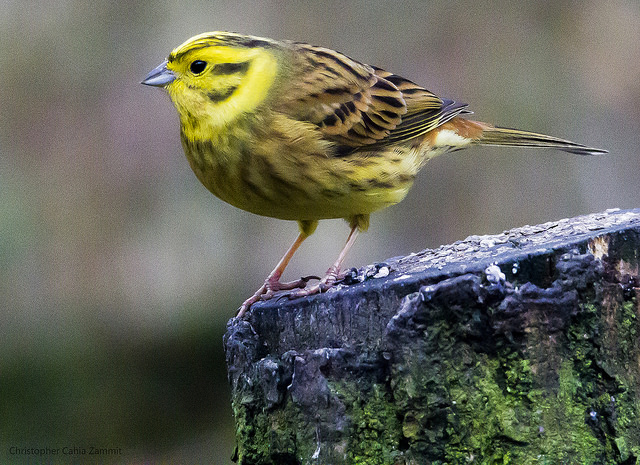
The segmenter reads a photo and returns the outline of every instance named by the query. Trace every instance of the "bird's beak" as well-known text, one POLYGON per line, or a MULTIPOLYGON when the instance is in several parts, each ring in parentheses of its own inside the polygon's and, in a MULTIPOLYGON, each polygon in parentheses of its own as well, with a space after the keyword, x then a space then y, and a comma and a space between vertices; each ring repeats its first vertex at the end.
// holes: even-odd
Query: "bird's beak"
POLYGON ((166 59, 165 61, 148 73, 148 74, 142 82, 141 80, 141 84, 158 87, 164 87, 172 82, 176 79, 176 75, 170 70, 166 67, 168 63, 166 59))

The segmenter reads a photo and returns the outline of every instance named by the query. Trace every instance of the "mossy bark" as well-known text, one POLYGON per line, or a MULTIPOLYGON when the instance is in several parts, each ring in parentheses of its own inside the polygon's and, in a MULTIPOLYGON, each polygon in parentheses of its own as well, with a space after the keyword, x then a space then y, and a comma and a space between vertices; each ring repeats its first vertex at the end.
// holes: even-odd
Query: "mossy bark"
POLYGON ((369 464, 635 464, 640 463, 640 293, 638 277, 640 258, 640 210, 608 212, 517 229, 495 236, 473 236, 464 241, 352 272, 346 282, 325 294, 292 301, 280 299, 254 305, 245 320, 231 319, 225 339, 238 445, 236 461, 243 465, 369 464))

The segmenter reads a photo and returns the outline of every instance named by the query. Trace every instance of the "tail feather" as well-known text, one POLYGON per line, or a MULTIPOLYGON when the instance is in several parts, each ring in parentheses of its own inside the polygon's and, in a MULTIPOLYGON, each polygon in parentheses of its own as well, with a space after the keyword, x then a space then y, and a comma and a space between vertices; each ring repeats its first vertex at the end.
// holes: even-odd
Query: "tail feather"
POLYGON ((481 137, 475 142, 481 145, 513 146, 526 147, 552 148, 580 155, 595 155, 608 153, 608 151, 587 146, 551 136, 508 128, 494 127, 488 125, 484 125, 481 137))

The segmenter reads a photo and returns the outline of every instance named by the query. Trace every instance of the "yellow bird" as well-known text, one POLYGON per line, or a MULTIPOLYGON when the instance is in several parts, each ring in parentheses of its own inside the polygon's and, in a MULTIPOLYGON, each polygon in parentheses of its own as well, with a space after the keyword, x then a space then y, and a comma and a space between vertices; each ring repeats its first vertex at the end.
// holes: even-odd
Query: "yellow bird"
POLYGON ((293 297, 323 292, 337 281, 344 258, 360 232, 368 228, 370 214, 400 202, 406 195, 419 171, 429 159, 441 154, 475 145, 494 145, 551 148, 582 155, 600 154, 606 151, 545 135, 494 126, 464 118, 468 105, 439 97, 408 79, 376 67, 361 63, 333 50, 298 42, 275 40, 226 32, 210 32, 195 36, 173 50, 166 60, 148 74, 141 84, 165 88, 179 114, 182 145, 193 171, 206 188, 225 202, 255 214, 299 222, 299 235, 257 292, 241 305, 238 316, 242 316, 254 302, 271 298, 277 291, 288 290, 293 297), (314 232, 320 219, 345 218, 351 229, 347 241, 335 262, 317 284, 308 285, 309 278, 283 283, 280 279, 286 266, 303 241, 314 232))

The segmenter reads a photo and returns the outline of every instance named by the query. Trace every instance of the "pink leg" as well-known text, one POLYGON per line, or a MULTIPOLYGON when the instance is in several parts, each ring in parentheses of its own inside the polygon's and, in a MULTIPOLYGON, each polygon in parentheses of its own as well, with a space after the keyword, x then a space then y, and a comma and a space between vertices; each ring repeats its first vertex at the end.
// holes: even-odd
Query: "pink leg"
POLYGON ((242 317, 252 304, 260 300, 266 300, 271 298, 275 292, 282 290, 287 290, 305 287, 309 279, 314 277, 302 278, 296 281, 282 283, 279 281, 287 265, 299 247, 309 235, 304 232, 300 232, 293 244, 292 244, 274 269, 269 275, 263 284, 254 295, 245 301, 240 308, 237 317, 242 317))
POLYGON ((353 245, 358 235, 359 229, 357 225, 353 225, 347 240, 338 257, 332 266, 327 271, 322 279, 316 284, 310 287, 304 288, 290 294, 289 297, 292 298, 307 296, 323 292, 329 289, 338 279, 342 265, 347 254, 353 245))

